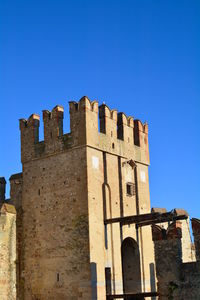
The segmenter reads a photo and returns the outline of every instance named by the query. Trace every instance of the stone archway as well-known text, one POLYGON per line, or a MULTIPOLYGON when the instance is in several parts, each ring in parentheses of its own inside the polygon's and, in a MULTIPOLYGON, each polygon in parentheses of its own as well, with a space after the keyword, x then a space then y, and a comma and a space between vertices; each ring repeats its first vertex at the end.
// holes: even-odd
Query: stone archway
POLYGON ((122 242, 121 252, 122 256, 122 265, 123 285, 124 293, 128 293, 132 292, 133 293, 137 293, 141 292, 141 279, 140 258, 140 254, 138 244, 135 240, 129 237, 122 242))

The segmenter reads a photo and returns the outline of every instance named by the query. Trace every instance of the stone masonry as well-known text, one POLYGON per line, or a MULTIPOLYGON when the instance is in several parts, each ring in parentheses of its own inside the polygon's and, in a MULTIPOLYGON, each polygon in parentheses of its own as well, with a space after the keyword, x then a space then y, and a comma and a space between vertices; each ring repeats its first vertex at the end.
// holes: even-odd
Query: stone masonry
POLYGON ((0 300, 7 300, 106 300, 108 294, 155 292, 158 287, 159 299, 188 299, 186 295, 195 280, 195 295, 200 295, 197 286, 199 275, 199 244, 200 228, 198 218, 192 221, 196 250, 192 252, 188 223, 184 221, 166 224, 163 228, 159 225, 147 226, 137 228, 134 224, 126 225, 115 223, 105 225, 104 221, 108 219, 151 213, 148 172, 149 162, 148 133, 148 125, 109 108, 104 104, 100 106, 96 101, 91 102, 87 97, 82 97, 79 102, 69 101, 70 119, 70 133, 63 134, 63 121, 64 111, 62 106, 58 105, 51 111, 43 110, 44 141, 39 140, 40 116, 34 113, 27 119, 20 119, 22 173, 11 175, 10 180, 10 199, 5 200, 5 179, 0 177, 0 202, 1 206, 0 223, 0 300), (178 288, 183 277, 185 284, 180 298, 168 298, 170 289, 175 289, 172 296, 181 295, 178 288))
POLYGON ((156 269, 158 284, 159 300, 165 300, 169 299, 180 300, 185 300, 187 299, 196 300, 200 299, 200 273, 199 248, 200 238, 199 234, 200 226, 200 220, 192 219, 192 224, 195 243, 196 253, 196 261, 183 262, 183 255, 182 232, 182 223, 179 221, 174 222, 169 225, 167 229, 157 225, 152 225, 152 235, 154 242, 155 255, 156 269))

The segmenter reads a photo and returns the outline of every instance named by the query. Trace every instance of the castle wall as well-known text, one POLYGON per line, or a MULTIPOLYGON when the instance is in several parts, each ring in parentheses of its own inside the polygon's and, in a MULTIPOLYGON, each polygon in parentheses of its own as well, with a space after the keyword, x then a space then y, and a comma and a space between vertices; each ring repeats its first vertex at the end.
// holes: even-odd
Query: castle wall
POLYGON ((9 203, 15 206, 16 212, 17 212, 16 217, 16 252, 17 250, 16 257, 16 277, 17 295, 17 299, 23 299, 23 288, 21 288, 23 285, 23 279, 21 275, 22 272, 24 268, 23 263, 23 256, 22 258, 24 246, 23 233, 23 225, 22 220, 23 220, 22 199, 23 177, 22 173, 12 175, 9 179, 10 183, 10 198, 9 203))
POLYGON ((88 218, 86 164, 86 151, 82 148, 78 148, 67 152, 54 155, 42 159, 29 161, 23 165, 23 191, 22 206, 24 213, 23 217, 24 261, 24 269, 23 273, 24 283, 24 300, 35 299, 66 299, 90 299, 90 273, 89 250, 88 223, 88 218))
POLYGON ((200 299, 200 262, 191 262, 187 263, 184 263, 182 266, 181 274, 180 291, 180 299, 184 299, 185 300, 189 299, 194 300, 200 299))
POLYGON ((7 204, 3 204, 0 214, 0 300, 16 300, 16 212, 13 206, 7 204))
MULTIPOLYGON (((184 220, 180 220, 179 222, 181 223, 182 237, 181 241, 182 247, 182 260, 184 263, 187 262, 192 262, 196 261, 195 250, 193 246, 190 229, 190 221, 188 214, 185 210, 181 209, 175 209, 176 213, 177 214, 182 215, 180 214, 187 215, 188 217, 188 218, 184 220)), ((150 211, 155 212, 165 213, 168 211, 164 208, 152 208, 152 210, 150 211)), ((156 224, 167 230, 169 223, 167 222, 163 223, 158 223, 156 224)))
POLYGON ((182 257, 182 249, 181 240, 182 236, 181 227, 181 222, 175 222, 170 224, 167 230, 157 225, 152 225, 152 235, 154 242, 154 246, 156 266, 156 270, 158 281, 157 288, 158 286, 159 300, 171 299, 170 297, 175 300, 179 300, 180 293, 179 288, 179 282, 181 273, 182 257))
POLYGON ((152 234, 154 242, 155 259, 156 263, 156 269, 158 281, 158 286, 159 300, 165 300, 169 299, 180 300, 188 300, 186 299, 196 300, 200 298, 200 266, 199 261, 187 262, 183 262, 183 253, 182 251, 184 246, 182 243, 182 222, 178 221, 169 225, 167 229, 165 229, 157 225, 152 225, 152 234))

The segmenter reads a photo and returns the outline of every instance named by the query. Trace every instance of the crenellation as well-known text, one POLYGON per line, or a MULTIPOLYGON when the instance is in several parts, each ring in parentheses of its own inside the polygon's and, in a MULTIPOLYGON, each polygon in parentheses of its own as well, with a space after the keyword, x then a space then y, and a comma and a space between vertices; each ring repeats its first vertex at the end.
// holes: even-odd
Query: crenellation
POLYGON ((177 222, 172 222, 168 227, 167 231, 166 232, 167 238, 168 240, 173 239, 181 239, 182 237, 182 223, 179 221, 175 221, 177 222))
POLYGON ((73 146, 83 146, 90 143, 91 144, 96 144, 96 137, 98 134, 98 103, 95 101, 91 102, 88 98, 88 97, 85 96, 80 99, 78 103, 73 101, 69 101, 70 115, 70 125, 71 133, 73 141, 73 146))
POLYGON ((99 106, 99 110, 100 128, 100 132, 106 134, 111 138, 117 138, 117 110, 111 110, 107 105, 103 104, 99 106))
POLYGON ((141 124, 143 123, 139 120, 134 120, 134 141, 135 145, 140 147, 142 152, 143 152, 143 158, 148 161, 149 161, 149 154, 148 137, 148 125, 147 123, 141 124))
POLYGON ((166 231, 162 226, 158 225, 156 225, 156 224, 152 226, 152 239, 153 241, 157 241, 166 240, 167 238, 166 231))
POLYGON ((87 96, 83 96, 78 102, 74 101, 69 101, 70 111, 72 113, 77 111, 81 111, 90 110, 94 112, 98 113, 98 102, 96 101, 91 101, 87 96))
POLYGON ((63 120, 64 110, 62 106, 58 105, 56 106, 55 106, 51 112, 47 110, 43 110, 43 115, 44 131, 44 135, 45 149, 46 153, 49 153, 57 151, 61 147, 59 138, 63 136, 63 120))
POLYGON ((135 122, 132 117, 128 117, 123 113, 117 113, 117 110, 112 110, 104 104, 98 106, 98 101, 90 101, 88 97, 84 96, 78 102, 72 101, 69 102, 70 121, 70 133, 63 134, 63 120, 64 110, 62 106, 60 105, 55 106, 52 111, 44 110, 43 112, 44 134, 44 141, 39 141, 39 115, 34 114, 30 116, 28 120, 20 119, 21 139, 21 158, 23 163, 32 159, 36 159, 57 153, 58 152, 63 152, 74 147, 88 145, 106 151, 117 154, 120 154, 125 157, 135 153, 136 160, 142 161, 149 165, 148 142, 147 126, 138 121, 140 132, 140 139, 141 141, 139 147, 134 144, 134 126, 135 122), (100 120, 100 129, 98 129, 98 117, 100 120))
POLYGON ((20 119, 21 140, 21 161, 24 162, 33 158, 35 153, 35 144, 39 142, 39 132, 40 116, 36 114, 32 114, 28 119, 29 120, 24 119, 20 119))
POLYGON ((23 178, 23 173, 16 173, 18 174, 14 174, 9 178, 10 184, 10 199, 12 199, 8 202, 11 204, 15 207, 18 212, 22 205, 22 196, 23 178))
POLYGON ((132 117, 128 117, 123 113, 118 113, 118 119, 117 123, 118 131, 118 138, 126 142, 132 144, 130 145, 134 145, 134 121, 132 117))
POLYGON ((0 177, 0 206, 5 200, 6 185, 6 181, 4 177, 0 177))
POLYGON ((134 132, 135 140, 135 144, 139 146, 142 146, 145 141, 144 138, 147 134, 148 136, 148 125, 147 123, 141 124, 143 123, 139 120, 138 119, 134 120, 134 132))
POLYGON ((152 228, 152 235, 153 241, 169 240, 174 239, 181 239, 182 237, 182 224, 180 221, 177 221, 170 223, 167 228, 167 229, 163 226, 165 225, 153 225, 152 228))

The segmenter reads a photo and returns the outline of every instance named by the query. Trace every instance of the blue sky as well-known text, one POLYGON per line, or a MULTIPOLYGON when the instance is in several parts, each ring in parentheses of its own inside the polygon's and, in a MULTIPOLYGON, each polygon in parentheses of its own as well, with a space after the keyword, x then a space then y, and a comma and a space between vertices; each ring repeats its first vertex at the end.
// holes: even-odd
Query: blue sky
MULTIPOLYGON (((62 104, 65 109, 65 132, 69 127, 68 100, 78 100, 85 94, 91 99, 96 99, 110 106, 149 123, 149 136, 151 165, 149 170, 150 174, 150 193, 152 206, 165 207, 169 210, 176 207, 183 207, 194 217, 200 217, 200 126, 199 122, 200 106, 200 1, 170 0, 166 1, 150 0, 96 1, 92 0, 44 1, 12 1, 1 0, 0 5, 0 142, 0 176, 5 176, 7 180, 11 174, 21 171, 20 156, 20 137, 18 119, 27 117, 35 112, 41 114, 43 109, 51 109, 57 104, 62 104)), ((42 139, 42 122, 40 133, 42 139)))

